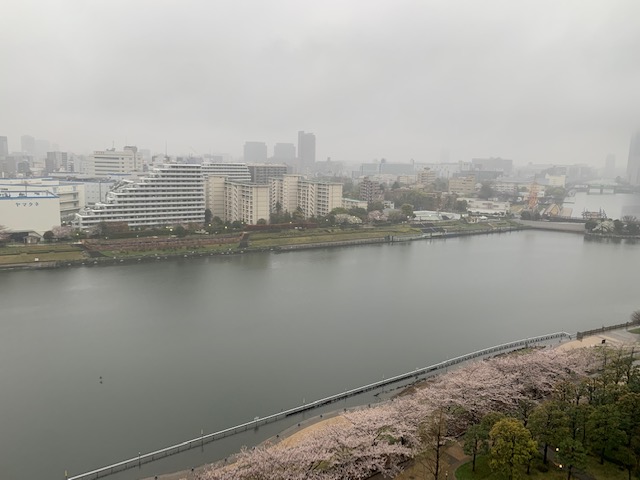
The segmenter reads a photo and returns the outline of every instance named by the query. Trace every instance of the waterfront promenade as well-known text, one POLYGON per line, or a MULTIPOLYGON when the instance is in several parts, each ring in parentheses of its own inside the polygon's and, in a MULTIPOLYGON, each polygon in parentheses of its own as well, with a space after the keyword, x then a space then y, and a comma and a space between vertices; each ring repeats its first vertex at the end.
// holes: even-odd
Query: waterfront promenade
MULTIPOLYGON (((324 429, 328 426, 342 423, 346 419, 342 416, 343 410, 337 410, 331 413, 316 416, 289 428, 264 442, 273 445, 280 445, 283 449, 295 445, 309 436, 324 429)), ((559 344, 551 344, 550 347, 562 350, 572 350, 578 348, 592 347, 604 344, 615 347, 634 344, 638 343, 638 334, 630 333, 626 327, 582 337, 580 340, 574 335, 559 344)), ((447 448, 443 457, 444 468, 453 473, 461 465, 472 458, 464 454, 460 445, 456 443, 447 448)), ((208 466, 201 466, 191 469, 147 478, 143 480, 197 480, 199 474, 205 470, 208 466)), ((401 476, 401 478, 418 478, 411 476, 411 471, 408 477, 401 476)), ((400 388, 392 390, 396 393, 400 388)))
MULTIPOLYGON (((72 476, 67 476, 68 480, 83 480, 96 479, 133 468, 139 468, 145 464, 198 447, 204 447, 205 444, 270 423, 283 420, 302 412, 308 411, 368 392, 377 390, 393 384, 402 384, 409 385, 468 361, 476 360, 538 345, 542 345, 570 340, 574 335, 564 332, 558 332, 546 335, 528 338, 491 347, 466 354, 431 365, 352 389, 264 417, 256 417, 252 420, 220 431, 193 438, 165 448, 133 457, 110 465, 72 476)), ((297 423, 297 428, 301 428, 301 423, 297 423)))

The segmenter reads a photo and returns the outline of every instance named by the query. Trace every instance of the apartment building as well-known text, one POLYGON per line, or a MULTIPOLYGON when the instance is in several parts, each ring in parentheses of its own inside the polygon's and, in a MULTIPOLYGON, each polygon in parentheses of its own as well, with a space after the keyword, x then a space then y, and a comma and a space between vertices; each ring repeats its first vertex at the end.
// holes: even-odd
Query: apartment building
POLYGON ((225 201, 224 208, 225 212, 224 221, 239 221, 248 224, 255 225, 261 219, 269 221, 270 210, 269 191, 269 185, 261 185, 249 183, 240 183, 227 180, 225 183, 225 201))
POLYGON ((226 176, 231 180, 241 182, 252 182, 252 177, 247 164, 245 163, 204 163, 202 166, 202 172, 205 177, 212 175, 226 176))
POLYGON ((269 220, 270 212, 270 206, 269 185, 261 185, 245 182, 237 182, 223 175, 211 175, 206 178, 205 183, 206 208, 210 210, 213 217, 218 217, 224 221, 239 221, 249 224, 256 224, 259 219, 269 220))
POLYGON ((254 183, 264 185, 269 185, 271 178, 282 178, 288 171, 288 166, 285 164, 268 164, 265 163, 261 164, 249 164, 248 167, 251 177, 251 182, 254 183))
POLYGON ((280 179, 271 179, 271 210, 275 211, 278 203, 283 211, 293 212, 300 209, 307 218, 314 216, 324 216, 328 214, 335 208, 343 207, 342 194, 342 184, 338 183, 307 180, 301 175, 285 175, 280 179))
POLYGON ((98 202, 92 207, 83 209, 75 217, 74 222, 78 228, 88 229, 102 222, 115 222, 126 223, 131 227, 152 227, 204 221, 205 201, 204 179, 200 165, 177 164, 166 164, 161 167, 155 168, 146 176, 136 180, 123 180, 117 184, 107 193, 105 202, 98 202))
POLYGON ((429 185, 435 183, 437 177, 437 172, 428 168, 425 169, 418 171, 416 175, 417 179, 417 183, 424 186, 429 185))
POLYGON ((449 193, 453 193, 459 195, 469 195, 475 193, 476 177, 474 176, 463 176, 459 177, 454 177, 449 179, 449 193))

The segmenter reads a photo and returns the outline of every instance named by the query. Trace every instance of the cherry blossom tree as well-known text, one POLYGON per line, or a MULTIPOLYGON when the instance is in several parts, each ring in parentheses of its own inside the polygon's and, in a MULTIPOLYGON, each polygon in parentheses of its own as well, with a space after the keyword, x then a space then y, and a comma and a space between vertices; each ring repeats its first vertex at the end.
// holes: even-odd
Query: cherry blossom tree
POLYGON ((70 226, 56 226, 51 229, 54 239, 58 240, 70 238, 73 232, 73 228, 70 226))
POLYGON ((434 476, 439 471, 440 463, 439 453, 447 438, 460 435, 488 414, 494 412, 514 415, 523 404, 532 405, 553 394, 557 396, 557 384, 579 382, 593 366, 593 349, 588 354, 579 350, 564 352, 554 349, 542 349, 527 353, 518 353, 470 363, 420 384, 412 394, 395 397, 390 401, 344 413, 345 422, 327 425, 323 428, 312 431, 294 445, 266 444, 250 449, 243 449, 232 464, 221 467, 212 466, 199 476, 200 480, 260 479, 281 480, 310 480, 365 479, 378 472, 390 477, 398 472, 406 460, 415 459, 430 449, 434 476))

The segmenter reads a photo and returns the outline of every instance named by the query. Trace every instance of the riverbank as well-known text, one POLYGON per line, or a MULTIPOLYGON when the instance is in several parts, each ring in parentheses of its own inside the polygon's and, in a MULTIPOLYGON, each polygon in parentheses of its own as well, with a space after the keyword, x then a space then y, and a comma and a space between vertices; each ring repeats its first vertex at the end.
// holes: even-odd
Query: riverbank
POLYGON ((401 242, 509 232, 521 230, 528 227, 507 220, 477 224, 466 224, 462 222, 446 222, 437 228, 419 228, 408 225, 343 229, 339 228, 299 230, 290 230, 282 232, 264 232, 205 237, 196 235, 183 238, 167 238, 159 239, 150 237, 119 239, 93 239, 74 243, 8 246, 0 248, 0 271, 63 268, 85 266, 108 266, 146 262, 225 255, 239 255, 256 252, 277 252, 401 242))
POLYGON ((558 222, 542 221, 520 220, 517 222, 529 228, 540 230, 554 231, 572 233, 585 234, 585 222, 558 222))
MULTIPOLYGON (((341 409, 328 414, 320 415, 307 420, 300 425, 291 427, 262 443, 271 445, 275 448, 286 448, 294 446, 315 435, 322 435, 322 431, 336 425, 347 424, 349 421, 341 409)), ((604 344, 612 346, 620 346, 638 344, 639 334, 632 333, 626 328, 616 330, 610 330, 599 334, 568 341, 550 347, 561 351, 565 351, 588 347, 598 346, 604 344)), ((442 463, 443 470, 453 473, 463 464, 472 458, 464 454, 461 443, 455 442, 443 452, 442 463)), ((154 477, 150 477, 144 480, 197 480, 201 474, 211 467, 206 465, 193 469, 154 477)), ((422 478, 424 466, 417 464, 415 465, 408 465, 404 472, 397 476, 395 480, 407 480, 413 478, 422 478)), ((393 397, 403 395, 407 392, 426 387, 431 380, 424 380, 412 386, 402 388, 400 392, 393 394, 393 397)), ((225 468, 226 461, 212 464, 218 468, 225 468)), ((351 410, 358 410, 362 406, 351 410)))

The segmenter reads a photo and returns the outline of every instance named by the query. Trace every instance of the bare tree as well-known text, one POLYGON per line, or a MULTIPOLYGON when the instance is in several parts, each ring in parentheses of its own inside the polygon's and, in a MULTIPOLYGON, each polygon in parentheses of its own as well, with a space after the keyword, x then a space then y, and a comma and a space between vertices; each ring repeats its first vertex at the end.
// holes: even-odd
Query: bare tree
POLYGON ((432 474, 434 480, 438 480, 442 470, 442 457, 444 449, 449 438, 447 435, 447 421, 448 415, 443 408, 438 408, 426 420, 419 429, 419 435, 423 449, 421 453, 417 455, 416 460, 420 462, 426 470, 432 474))

